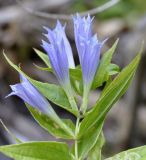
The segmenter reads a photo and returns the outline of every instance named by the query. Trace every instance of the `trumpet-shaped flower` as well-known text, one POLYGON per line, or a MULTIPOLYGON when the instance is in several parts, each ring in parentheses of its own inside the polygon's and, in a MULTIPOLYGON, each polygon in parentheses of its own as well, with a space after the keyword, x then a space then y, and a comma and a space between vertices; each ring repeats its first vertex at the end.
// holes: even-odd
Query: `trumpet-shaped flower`
POLYGON ((76 105, 72 94, 72 90, 70 82, 69 72, 69 68, 75 68, 72 51, 69 43, 65 34, 65 26, 62 26, 60 22, 58 21, 57 20, 57 24, 54 30, 50 30, 50 29, 45 27, 48 33, 45 35, 47 38, 49 42, 47 42, 43 40, 42 42, 42 46, 47 53, 48 54, 51 65, 56 76, 61 85, 64 89, 69 99, 70 102, 71 100, 71 106, 76 110, 77 110, 77 106, 76 105))
MULTIPOLYGON (((60 54, 63 53, 61 54, 66 54, 68 62, 69 68, 75 68, 75 64, 74 61, 71 47, 69 42, 66 36, 65 31, 65 26, 62 26, 60 22, 61 21, 57 21, 57 22, 56 26, 54 30, 49 29, 48 27, 44 27, 47 31, 48 33, 44 35, 48 38, 48 41, 49 39, 51 45, 55 47, 59 48, 61 47, 62 49, 62 44, 60 43, 63 43, 64 47, 64 51, 65 49, 64 53, 60 52, 60 54)), ((44 49, 46 50, 45 47, 44 49)), ((48 54, 48 49, 47 52, 48 54)), ((50 58, 50 55, 49 56, 50 58)))
POLYGON ((51 114, 53 113, 54 115, 54 111, 49 103, 35 87, 29 82, 27 78, 22 75, 20 75, 20 77, 21 83, 16 84, 14 85, 10 85, 10 86, 12 90, 12 91, 7 97, 14 95, 16 95, 31 106, 37 109, 46 114, 52 115, 51 114))
POLYGON ((50 43, 47 42, 43 40, 42 42, 42 46, 47 53, 48 54, 51 65, 58 79, 62 86, 66 87, 67 84, 70 83, 69 76, 69 68, 75 68, 75 64, 74 63, 72 51, 69 43, 65 34, 65 26, 62 26, 60 22, 58 21, 57 20, 57 24, 54 30, 50 30, 50 29, 45 27, 46 31, 47 29, 48 34, 46 34, 46 36, 48 39, 50 43))
POLYGON ((71 135, 73 135, 72 131, 62 121, 58 116, 50 104, 42 94, 29 82, 27 78, 22 75, 20 75, 21 83, 20 83, 13 85, 10 86, 12 90, 12 91, 7 97, 14 95, 18 96, 19 97, 24 101, 34 108, 38 109, 40 111, 45 114, 46 114, 54 121, 63 129, 69 133, 71 135))
POLYGON ((88 16, 86 19, 85 17, 81 18, 78 14, 73 18, 74 20, 74 28, 75 40, 78 53, 81 66, 82 70, 83 81, 84 87, 84 96, 85 94, 84 99, 87 99, 88 94, 90 89, 96 72, 99 62, 100 55, 101 51, 101 49, 105 41, 103 42, 99 42, 97 38, 97 36, 92 34, 92 24, 93 18, 91 18, 88 14, 88 16))

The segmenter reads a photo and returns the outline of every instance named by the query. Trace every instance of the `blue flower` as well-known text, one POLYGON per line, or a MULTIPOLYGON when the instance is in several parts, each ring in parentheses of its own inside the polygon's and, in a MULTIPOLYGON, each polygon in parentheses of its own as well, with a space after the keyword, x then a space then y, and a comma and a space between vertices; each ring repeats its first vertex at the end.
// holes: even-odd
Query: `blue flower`
MULTIPOLYGON (((73 17, 74 23, 74 28, 75 40, 78 53, 81 67, 82 69, 83 82, 84 90, 83 100, 85 100, 87 104, 87 98, 97 69, 99 62, 100 57, 101 49, 105 41, 101 42, 98 41, 96 33, 94 36, 92 33, 92 24, 93 18, 91 18, 88 14, 88 17, 86 19, 85 17, 81 18, 77 13, 77 15, 73 17)), ((83 104, 84 108, 88 107, 87 106, 85 107, 85 104, 83 104)))
POLYGON ((62 43, 61 45, 62 42, 64 46, 65 53, 61 53, 64 54, 66 54, 68 62, 69 68, 75 68, 75 64, 74 62, 72 50, 69 42, 66 36, 65 31, 65 26, 62 26, 60 22, 61 21, 57 21, 57 22, 56 26, 54 30, 49 29, 48 27, 44 27, 48 33, 46 34, 44 34, 48 39, 52 45, 53 46, 58 48, 62 47, 62 43))
POLYGON ((54 71, 56 76, 58 79, 61 85, 65 87, 66 85, 66 84, 70 83, 69 74, 69 68, 75 68, 75 64, 74 63, 72 51, 69 43, 65 34, 65 26, 62 26, 60 22, 58 21, 57 20, 57 24, 54 30, 50 30, 50 29, 45 27, 46 31, 47 29, 48 34, 46 34, 46 36, 48 39, 50 43, 47 42, 43 40, 42 42, 42 46, 47 53, 48 54, 51 65, 54 71))
POLYGON ((73 136, 74 136, 73 132, 71 130, 58 116, 50 104, 42 94, 29 82, 27 78, 22 75, 20 75, 20 77, 21 83, 20 83, 13 85, 10 86, 12 90, 12 91, 7 97, 14 95, 18 96, 19 97, 28 104, 32 107, 37 109, 43 113, 48 115, 50 119, 51 119, 55 122, 63 129, 69 134, 73 136))
POLYGON ((47 38, 49 42, 44 41, 43 39, 42 44, 43 49, 47 52, 51 65, 56 76, 59 82, 65 91, 69 99, 71 105, 74 110, 77 110, 77 106, 74 100, 73 94, 72 93, 72 89, 70 81, 69 72, 69 68, 75 68, 72 51, 68 40, 67 39, 65 32, 65 26, 62 26, 60 22, 58 21, 57 20, 57 24, 54 30, 50 30, 50 29, 45 27, 48 33, 45 35, 47 38))
POLYGON ((27 80, 27 78, 22 75, 20 75, 20 77, 21 83, 16 84, 14 85, 10 85, 10 86, 12 90, 12 91, 7 97, 14 95, 18 96, 19 97, 24 101, 30 105, 31 106, 39 110, 45 114, 47 114, 51 115, 53 113, 54 115, 54 111, 49 103, 35 87, 27 80))

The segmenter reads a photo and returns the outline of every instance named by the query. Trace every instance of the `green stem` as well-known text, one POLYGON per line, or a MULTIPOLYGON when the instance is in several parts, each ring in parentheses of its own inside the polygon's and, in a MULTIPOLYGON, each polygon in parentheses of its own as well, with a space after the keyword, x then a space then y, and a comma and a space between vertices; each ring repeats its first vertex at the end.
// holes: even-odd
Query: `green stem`
POLYGON ((68 97, 71 107, 74 111, 77 116, 78 114, 78 109, 77 105, 73 96, 68 95, 68 97))
POLYGON ((88 104, 88 100, 89 94, 86 93, 88 92, 84 92, 83 96, 83 100, 80 110, 83 115, 85 114, 88 104))
POLYGON ((76 139, 75 140, 75 160, 79 160, 78 153, 78 137, 79 127, 80 117, 78 117, 76 122, 75 135, 76 139))

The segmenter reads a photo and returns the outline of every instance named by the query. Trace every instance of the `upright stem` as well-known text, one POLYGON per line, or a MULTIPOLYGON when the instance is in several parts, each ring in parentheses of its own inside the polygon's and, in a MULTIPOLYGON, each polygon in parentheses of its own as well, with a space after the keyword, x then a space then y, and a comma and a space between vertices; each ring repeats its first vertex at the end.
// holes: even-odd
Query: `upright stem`
POLYGON ((74 111, 77 116, 78 114, 78 109, 77 105, 73 96, 68 95, 68 97, 71 107, 74 111))
POLYGON ((75 160, 79 160, 78 153, 78 137, 79 127, 80 117, 77 117, 76 123, 75 134, 76 139, 75 140, 75 160))
POLYGON ((85 114, 88 104, 88 96, 89 96, 88 92, 84 92, 82 105, 81 106, 81 111, 83 115, 85 114))

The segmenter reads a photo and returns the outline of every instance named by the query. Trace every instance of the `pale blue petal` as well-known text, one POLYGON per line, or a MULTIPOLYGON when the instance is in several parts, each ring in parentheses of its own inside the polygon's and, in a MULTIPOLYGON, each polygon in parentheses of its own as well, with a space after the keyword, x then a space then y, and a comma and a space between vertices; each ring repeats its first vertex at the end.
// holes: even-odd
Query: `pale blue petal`
POLYGON ((81 66, 82 70, 84 86, 88 86, 90 87, 94 78, 99 62, 101 50, 102 47, 105 42, 99 42, 97 38, 97 35, 93 35, 92 32, 92 24, 93 18, 92 18, 88 15, 86 19, 85 17, 81 18, 78 13, 77 15, 73 17, 74 23, 74 28, 75 40, 78 53, 81 66))
POLYGON ((54 47, 57 46, 56 41, 61 42, 62 40, 64 41, 65 53, 62 54, 64 54, 68 55, 67 56, 69 67, 70 68, 75 68, 75 64, 74 61, 71 47, 69 42, 66 36, 65 31, 65 26, 62 26, 60 22, 58 21, 57 20, 57 24, 54 30, 52 30, 46 27, 44 27, 47 31, 48 32, 47 37, 50 42, 54 47))
POLYGON ((52 113, 52 109, 49 103, 40 93, 23 75, 20 75, 21 83, 13 85, 10 86, 12 90, 12 91, 7 97, 14 95, 18 96, 19 97, 24 101, 33 107, 38 109, 42 112, 46 114, 48 113, 52 113))

